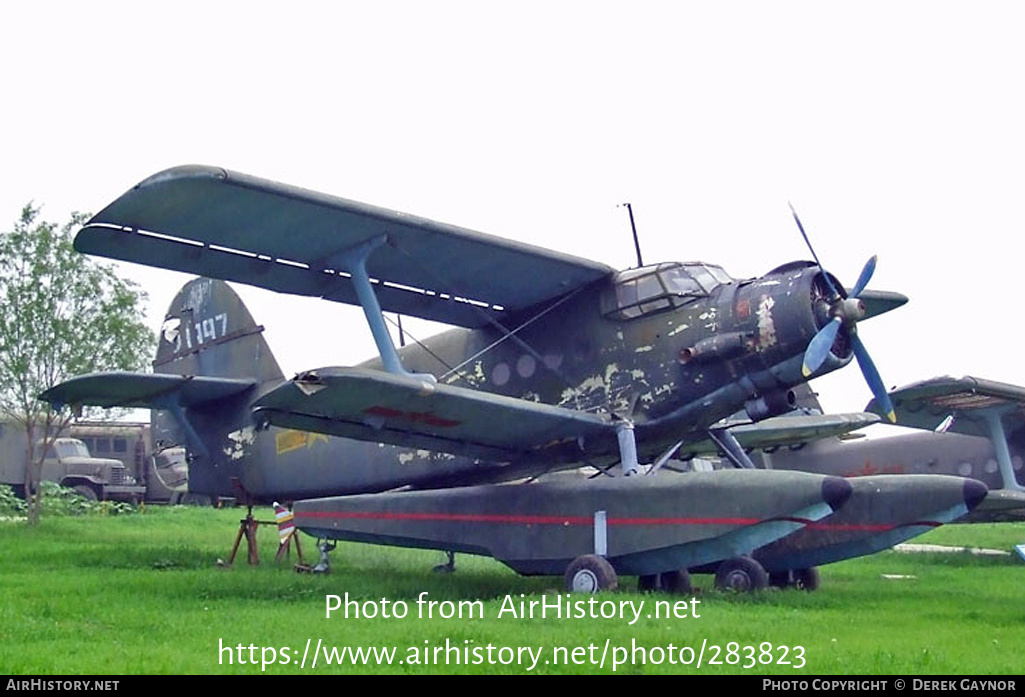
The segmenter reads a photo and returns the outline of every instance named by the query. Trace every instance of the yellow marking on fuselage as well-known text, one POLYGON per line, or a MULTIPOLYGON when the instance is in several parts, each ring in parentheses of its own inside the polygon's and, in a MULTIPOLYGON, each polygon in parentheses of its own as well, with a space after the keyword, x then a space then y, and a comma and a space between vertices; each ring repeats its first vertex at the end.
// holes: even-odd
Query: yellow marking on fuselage
POLYGON ((276 455, 281 455, 304 447, 309 448, 313 447, 313 444, 319 440, 327 443, 328 439, 327 435, 290 429, 275 434, 276 455))

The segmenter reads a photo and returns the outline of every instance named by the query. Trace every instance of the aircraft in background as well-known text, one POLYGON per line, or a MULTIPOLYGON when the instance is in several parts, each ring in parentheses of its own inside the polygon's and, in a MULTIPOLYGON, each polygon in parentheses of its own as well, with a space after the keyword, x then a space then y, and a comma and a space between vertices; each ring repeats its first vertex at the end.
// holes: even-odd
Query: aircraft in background
MULTIPOLYGON (((755 279, 735 280, 720 267, 702 263, 664 263, 618 272, 602 264, 217 168, 190 166, 170 169, 143 181, 92 218, 75 238, 78 251, 362 306, 380 357, 362 366, 320 368, 285 380, 247 310, 225 283, 204 278, 187 283, 171 305, 152 374, 98 373, 73 379, 42 395, 53 404, 147 407, 158 410, 153 433, 188 448, 192 490, 219 495, 241 484, 250 500, 293 499, 296 527, 316 536, 492 555, 523 574, 565 574, 568 589, 593 591, 616 586, 618 574, 639 575, 649 587, 680 589, 690 568, 714 568, 720 587, 764 587, 769 575, 748 554, 834 513, 851 496, 852 486, 840 478, 793 472, 755 472, 744 449, 790 442, 795 433, 843 434, 865 418, 821 416, 766 429, 757 422, 793 409, 795 385, 848 364, 855 357, 879 400, 887 400, 881 381, 856 332, 857 322, 905 303, 904 295, 865 290, 875 265, 872 259, 850 292, 815 262, 792 262, 755 279), (398 350, 383 319, 384 310, 444 322, 459 328, 398 350), (715 449, 743 470, 656 476, 669 459, 715 449), (587 465, 612 476, 588 480, 534 481, 549 472, 587 465), (741 409, 748 415, 747 426, 723 427, 721 420, 741 409)), ((942 488, 943 507, 971 508, 985 490, 939 476, 877 501, 885 515, 903 520, 907 500, 932 501, 942 488)))
MULTIPOLYGON (((967 376, 962 378, 938 377, 893 390, 889 394, 899 425, 922 430, 880 438, 828 437, 795 449, 787 447, 752 454, 752 460, 767 468, 806 471, 848 477, 885 474, 942 474, 969 477, 983 482, 990 488, 987 497, 963 520, 973 522, 1019 521, 1025 519, 1025 488, 1020 482, 1025 456, 1025 388, 1004 383, 967 376)), ((797 402, 814 410, 820 407, 809 387, 797 390, 797 402)), ((866 408, 867 412, 880 411, 874 400, 866 408)))

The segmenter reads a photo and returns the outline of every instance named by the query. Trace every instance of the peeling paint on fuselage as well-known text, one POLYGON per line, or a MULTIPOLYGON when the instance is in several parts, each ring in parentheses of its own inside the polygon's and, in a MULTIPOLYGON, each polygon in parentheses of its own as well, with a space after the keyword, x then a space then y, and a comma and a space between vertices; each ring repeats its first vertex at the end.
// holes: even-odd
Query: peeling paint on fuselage
POLYGON ((776 344, 777 340, 774 322, 772 314, 772 309, 775 303, 771 296, 766 295, 761 298, 756 313, 758 320, 758 336, 757 347, 764 348, 770 347, 776 344))
MULTIPOLYGON (((615 319, 601 314, 601 295, 612 288, 608 280, 565 301, 558 309, 539 318, 508 339, 491 326, 476 330, 456 329, 426 340, 430 353, 415 345, 400 350, 406 370, 444 375, 443 382, 582 411, 628 414, 638 423, 661 423, 665 419, 675 420, 678 435, 706 429, 713 422, 739 409, 760 390, 777 388, 800 381, 799 364, 792 370, 788 361, 801 354, 816 328, 805 296, 816 268, 804 267, 763 278, 720 286, 708 298, 696 298, 680 306, 631 319, 615 319), (680 351, 710 337, 729 333, 751 336, 751 346, 727 357, 685 364, 678 361, 680 351), (479 353, 471 368, 462 368, 457 379, 447 374, 452 367, 479 353), (560 361, 536 360, 557 355, 560 361)), ((505 326, 518 326, 530 318, 521 317, 504 320, 505 326)))
POLYGON ((252 446, 255 440, 255 430, 253 426, 248 426, 241 429, 228 433, 227 436, 231 444, 223 449, 224 454, 228 456, 233 460, 239 460, 245 457, 248 453, 249 448, 252 446))

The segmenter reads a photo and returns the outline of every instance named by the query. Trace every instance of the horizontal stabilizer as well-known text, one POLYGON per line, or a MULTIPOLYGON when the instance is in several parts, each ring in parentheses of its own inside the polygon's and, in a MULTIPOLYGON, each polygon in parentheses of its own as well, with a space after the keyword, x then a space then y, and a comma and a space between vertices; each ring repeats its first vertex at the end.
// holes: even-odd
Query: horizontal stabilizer
MULTIPOLYGON (((730 431, 745 450, 751 450, 803 444, 829 437, 839 436, 879 422, 881 418, 875 414, 860 412, 855 413, 815 415, 816 414, 778 416, 758 422, 731 427, 730 431)), ((684 444, 679 451, 685 454, 707 454, 717 452, 717 448, 710 439, 684 444)))
POLYGON ((162 374, 123 372, 92 373, 73 378, 51 388, 40 395, 40 399, 59 407, 66 405, 161 409, 174 405, 187 408, 222 399, 241 393, 255 386, 255 380, 162 374))
POLYGON ((369 255, 366 267, 383 310, 471 328, 559 297, 613 272, 604 264, 393 211, 213 167, 192 165, 173 168, 147 178, 95 215, 77 235, 74 248, 85 253, 253 285, 276 291, 353 304, 359 303, 345 266, 346 252, 381 238, 387 241, 369 255))
POLYGON ((254 405, 258 419, 280 427, 494 460, 518 459, 535 453, 550 461, 578 461, 584 446, 597 440, 615 448, 614 426, 600 416, 519 399, 435 383, 416 378, 361 368, 326 368, 306 373, 261 397, 254 405))

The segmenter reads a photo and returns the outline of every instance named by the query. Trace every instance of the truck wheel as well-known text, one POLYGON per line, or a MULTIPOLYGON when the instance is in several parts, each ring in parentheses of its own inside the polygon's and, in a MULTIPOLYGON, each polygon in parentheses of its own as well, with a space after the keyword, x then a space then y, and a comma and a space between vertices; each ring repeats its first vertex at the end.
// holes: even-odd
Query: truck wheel
POLYGON ((569 566, 564 575, 567 591, 581 593, 595 593, 600 591, 617 589, 618 583, 618 577, 610 563, 604 558, 597 555, 590 554, 577 557, 569 566))
POLYGON ((90 485, 81 484, 74 487, 73 490, 79 495, 85 499, 91 501, 97 501, 98 497, 96 492, 90 485))

